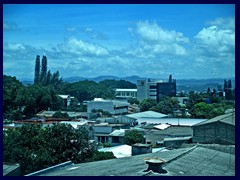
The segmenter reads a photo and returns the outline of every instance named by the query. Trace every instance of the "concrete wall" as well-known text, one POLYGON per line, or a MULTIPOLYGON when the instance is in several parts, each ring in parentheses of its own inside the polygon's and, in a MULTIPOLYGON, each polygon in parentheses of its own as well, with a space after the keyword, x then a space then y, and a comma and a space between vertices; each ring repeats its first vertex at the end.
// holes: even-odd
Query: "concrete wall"
POLYGON ((211 123, 193 127, 193 142, 204 143, 208 143, 227 144, 235 144, 235 126, 220 122, 213 122, 215 123, 211 123))
POLYGON ((132 146, 132 156, 137 155, 143 154, 152 153, 152 149, 151 145, 145 144, 139 144, 141 145, 136 144, 132 146))

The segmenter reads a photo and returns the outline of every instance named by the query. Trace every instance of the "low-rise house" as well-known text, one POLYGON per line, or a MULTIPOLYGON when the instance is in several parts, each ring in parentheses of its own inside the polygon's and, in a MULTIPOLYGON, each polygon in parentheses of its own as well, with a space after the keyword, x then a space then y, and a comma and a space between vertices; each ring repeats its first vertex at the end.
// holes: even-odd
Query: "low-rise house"
POLYGON ((228 144, 235 144, 235 112, 227 114, 226 114, 219 116, 213 118, 199 123, 192 126, 193 132, 193 142, 204 143, 209 143, 228 144))
POLYGON ((94 133, 94 140, 98 142, 104 143, 108 143, 110 142, 111 144, 111 140, 113 138, 108 136, 113 132, 113 131, 121 129, 130 129, 130 125, 128 124, 111 124, 105 123, 101 123, 99 124, 95 124, 92 126, 94 133))

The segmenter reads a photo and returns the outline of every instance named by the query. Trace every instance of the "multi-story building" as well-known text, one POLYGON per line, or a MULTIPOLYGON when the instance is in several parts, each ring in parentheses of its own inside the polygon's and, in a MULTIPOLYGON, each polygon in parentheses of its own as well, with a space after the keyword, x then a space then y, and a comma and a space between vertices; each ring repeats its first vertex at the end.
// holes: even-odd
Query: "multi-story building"
POLYGON ((137 98, 137 89, 116 89, 115 92, 115 97, 118 99, 124 99, 133 98, 137 98))
POLYGON ((123 115, 128 113, 128 109, 129 103, 123 102, 122 101, 110 100, 96 99, 93 101, 88 101, 87 104, 87 112, 90 113, 91 113, 93 109, 97 110, 101 109, 101 110, 109 112, 112 115, 123 115))
POLYGON ((168 96, 172 97, 176 96, 176 80, 174 79, 172 79, 172 75, 169 76, 169 81, 150 81, 150 79, 146 80, 138 80, 137 83, 137 99, 140 101, 147 98, 154 99, 158 102, 160 98, 164 96, 168 96))

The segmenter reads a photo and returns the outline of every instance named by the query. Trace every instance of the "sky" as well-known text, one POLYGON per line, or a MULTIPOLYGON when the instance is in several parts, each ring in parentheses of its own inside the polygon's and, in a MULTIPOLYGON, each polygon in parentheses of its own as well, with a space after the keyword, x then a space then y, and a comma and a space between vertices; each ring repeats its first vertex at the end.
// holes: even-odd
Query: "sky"
POLYGON ((123 77, 136 75, 142 77, 150 78, 167 79, 171 73, 174 79, 187 79, 228 78, 235 77, 235 4, 229 4, 123 4, 119 5, 111 4, 22 4, 15 5, 6 3, 3 7, 3 74, 17 77, 17 79, 33 79, 36 55, 47 55, 48 68, 52 73, 58 70, 63 78, 78 76, 87 77, 93 77, 109 75, 123 77))

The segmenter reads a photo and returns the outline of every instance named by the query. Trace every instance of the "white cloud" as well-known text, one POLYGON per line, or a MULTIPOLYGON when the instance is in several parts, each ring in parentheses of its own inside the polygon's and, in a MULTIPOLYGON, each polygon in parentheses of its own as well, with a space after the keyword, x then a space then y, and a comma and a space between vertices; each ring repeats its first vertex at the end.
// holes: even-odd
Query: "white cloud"
POLYGON ((72 27, 68 27, 65 29, 69 32, 75 32, 76 30, 76 28, 72 27))
POLYGON ((216 18, 215 20, 207 22, 208 25, 213 26, 217 26, 222 29, 229 29, 234 30, 235 28, 235 18, 230 17, 228 18, 216 18))
POLYGON ((229 29, 221 29, 216 26, 209 26, 211 27, 204 28, 194 37, 196 41, 196 48, 195 46, 196 51, 202 55, 208 56, 223 57, 228 57, 229 55, 233 55, 235 51, 235 33, 233 30, 229 29))
POLYGON ((3 31, 7 31, 5 32, 12 31, 17 31, 21 29, 17 26, 17 24, 16 23, 4 22, 3 25, 3 31))
POLYGON ((22 44, 18 43, 8 43, 4 45, 4 50, 16 51, 21 50, 25 50, 26 49, 22 44))
POLYGON ((156 23, 152 23, 152 24, 147 21, 145 22, 140 21, 140 22, 137 23, 137 32, 141 37, 143 40, 156 42, 157 43, 168 43, 166 44, 173 43, 177 43, 182 42, 186 43, 189 41, 188 38, 184 37, 182 33, 174 31, 174 30, 171 31, 165 30, 162 28, 156 23))
POLYGON ((128 28, 128 30, 132 37, 135 37, 135 33, 139 39, 138 40, 137 44, 133 47, 129 48, 126 54, 138 57, 145 58, 152 58, 164 55, 164 54, 181 55, 186 55, 188 54, 187 49, 183 46, 189 43, 189 39, 182 34, 181 32, 177 32, 174 30, 169 31, 164 29, 154 22, 155 23, 150 23, 147 21, 143 22, 141 21, 136 24, 136 29, 128 28))
POLYGON ((94 56, 105 56, 109 54, 108 50, 105 48, 101 46, 94 44, 82 41, 83 40, 78 40, 75 38, 70 38, 67 42, 66 44, 63 44, 59 46, 62 51, 69 53, 69 52, 75 54, 79 55, 94 56))

